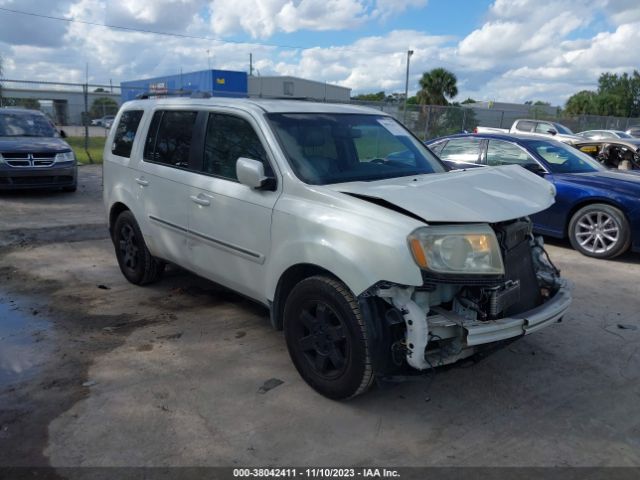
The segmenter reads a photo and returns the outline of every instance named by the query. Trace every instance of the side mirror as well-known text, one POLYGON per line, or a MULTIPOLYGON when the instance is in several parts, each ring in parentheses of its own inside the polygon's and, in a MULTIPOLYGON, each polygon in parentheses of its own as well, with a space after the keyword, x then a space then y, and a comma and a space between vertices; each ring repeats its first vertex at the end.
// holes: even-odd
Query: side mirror
POLYGON ((236 163, 236 175, 240 183, 254 189, 275 190, 275 179, 270 177, 265 176, 263 163, 259 161, 242 157, 239 157, 236 163))
POLYGON ((59 132, 61 138, 67 138, 67 135, 65 131, 61 129, 59 132))
POLYGON ((547 129, 547 133, 551 134, 552 135, 556 135, 558 133, 557 130, 553 129, 549 129, 548 131, 547 129))

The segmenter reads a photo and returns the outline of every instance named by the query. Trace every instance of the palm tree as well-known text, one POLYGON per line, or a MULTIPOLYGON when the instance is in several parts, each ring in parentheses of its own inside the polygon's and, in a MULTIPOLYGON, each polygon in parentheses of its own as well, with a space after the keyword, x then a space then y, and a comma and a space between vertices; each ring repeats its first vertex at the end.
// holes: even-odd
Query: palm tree
POLYGON ((457 78, 455 74, 443 68, 435 68, 428 72, 423 73, 422 77, 419 82, 421 87, 417 94, 420 105, 448 105, 447 97, 452 98, 456 96, 458 92, 457 85, 457 78))

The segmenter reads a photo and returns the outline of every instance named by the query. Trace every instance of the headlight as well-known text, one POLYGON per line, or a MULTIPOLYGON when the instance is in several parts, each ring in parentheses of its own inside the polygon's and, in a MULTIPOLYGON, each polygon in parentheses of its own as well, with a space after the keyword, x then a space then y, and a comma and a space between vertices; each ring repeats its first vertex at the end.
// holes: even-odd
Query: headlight
POLYGON ((504 274, 504 268, 498 243, 494 232, 487 224, 476 224, 472 225, 452 225, 425 227, 415 230, 408 238, 409 247, 417 264, 423 269, 442 274, 457 274, 492 275, 504 274))
POLYGON ((56 162, 68 162, 73 161, 75 160, 75 156, 72 150, 67 152, 57 153, 55 159, 56 162))

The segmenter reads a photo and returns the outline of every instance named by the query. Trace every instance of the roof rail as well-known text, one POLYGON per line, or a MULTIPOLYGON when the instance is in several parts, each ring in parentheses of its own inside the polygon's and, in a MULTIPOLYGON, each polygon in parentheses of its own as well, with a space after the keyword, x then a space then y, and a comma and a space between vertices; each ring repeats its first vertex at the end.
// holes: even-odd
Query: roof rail
POLYGON ((139 100, 144 99, 172 97, 174 96, 179 97, 202 98, 210 98, 212 95, 208 92, 197 91, 183 90, 175 90, 177 91, 157 92, 144 92, 139 94, 134 98, 139 100))

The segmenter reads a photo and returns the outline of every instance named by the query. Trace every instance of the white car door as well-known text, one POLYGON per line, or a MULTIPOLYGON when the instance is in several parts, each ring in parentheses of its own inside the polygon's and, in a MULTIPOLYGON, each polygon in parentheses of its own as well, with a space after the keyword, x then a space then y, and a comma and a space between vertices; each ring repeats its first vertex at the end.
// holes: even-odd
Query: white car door
POLYGON ((157 256, 188 268, 191 264, 187 241, 188 225, 188 213, 190 189, 190 179, 194 174, 190 168, 192 140, 198 111, 188 110, 157 110, 153 115, 144 146, 143 158, 134 174, 134 180, 137 185, 138 203, 142 203, 145 217, 143 232, 150 251, 157 256))
POLYGON ((253 189, 239 183, 236 177, 236 161, 240 156, 264 162, 266 176, 273 176, 266 142, 250 117, 237 113, 210 112, 207 119, 201 163, 201 174, 194 181, 190 197, 189 223, 190 241, 194 270, 198 273, 253 298, 263 301, 265 277, 264 264, 271 247, 271 224, 272 210, 279 194, 277 190, 261 190, 253 189))

